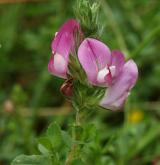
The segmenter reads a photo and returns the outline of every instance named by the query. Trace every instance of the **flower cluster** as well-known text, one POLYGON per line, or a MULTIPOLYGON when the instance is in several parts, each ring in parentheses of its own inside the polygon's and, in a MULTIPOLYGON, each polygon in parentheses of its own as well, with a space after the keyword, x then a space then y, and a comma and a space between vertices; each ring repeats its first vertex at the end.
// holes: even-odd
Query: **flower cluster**
POLYGON ((65 79, 68 79, 68 75, 72 76, 69 70, 69 62, 70 56, 74 55, 77 56, 78 60, 85 72, 88 81, 91 85, 96 86, 102 87, 107 89, 105 94, 101 100, 99 105, 107 109, 114 110, 121 109, 125 101, 128 96, 129 92, 135 84, 138 76, 138 71, 137 66, 133 60, 128 60, 130 61, 125 62, 125 57, 120 51, 116 50, 111 51, 107 45, 96 39, 92 38, 85 38, 81 30, 80 25, 77 21, 72 19, 66 22, 60 29, 56 34, 51 46, 52 50, 52 56, 49 62, 48 67, 49 72, 52 74, 65 79), (81 36, 77 42, 76 33, 81 36), (76 46, 78 42, 78 47, 76 46))

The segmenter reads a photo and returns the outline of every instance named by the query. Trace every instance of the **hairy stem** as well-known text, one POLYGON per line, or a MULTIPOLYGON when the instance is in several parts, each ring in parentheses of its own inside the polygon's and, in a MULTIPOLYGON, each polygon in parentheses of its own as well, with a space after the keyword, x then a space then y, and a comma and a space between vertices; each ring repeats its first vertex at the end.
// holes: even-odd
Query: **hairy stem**
MULTIPOLYGON (((71 149, 68 155, 66 160, 65 165, 71 165, 72 162, 76 155, 77 145, 78 144, 72 144, 71 149)), ((80 126, 81 125, 80 120, 80 113, 78 112, 80 112, 78 107, 73 103, 73 107, 75 108, 76 112, 75 123, 75 127, 80 126)), ((77 139, 77 132, 75 128, 72 128, 72 137, 75 142, 77 139)))

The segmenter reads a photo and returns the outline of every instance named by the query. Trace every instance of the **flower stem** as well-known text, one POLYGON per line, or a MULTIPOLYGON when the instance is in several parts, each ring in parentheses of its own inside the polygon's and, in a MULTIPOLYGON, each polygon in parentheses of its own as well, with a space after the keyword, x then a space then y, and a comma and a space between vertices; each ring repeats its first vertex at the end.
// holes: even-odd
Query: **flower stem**
POLYGON ((65 165, 71 165, 72 161, 74 157, 74 153, 76 149, 76 145, 74 143, 71 148, 71 150, 68 155, 66 160, 65 165))
MULTIPOLYGON (((76 111, 75 124, 74 126, 76 126, 72 128, 72 138, 75 142, 77 139, 77 132, 75 127, 82 125, 80 123, 80 118, 79 109, 73 102, 73 107, 74 107, 76 111)), ((72 144, 70 151, 66 159, 65 165, 71 165, 71 164, 75 157, 76 156, 77 144, 72 144)))
POLYGON ((79 109, 77 109, 76 112, 76 120, 75 124, 76 126, 80 126, 80 122, 79 109))

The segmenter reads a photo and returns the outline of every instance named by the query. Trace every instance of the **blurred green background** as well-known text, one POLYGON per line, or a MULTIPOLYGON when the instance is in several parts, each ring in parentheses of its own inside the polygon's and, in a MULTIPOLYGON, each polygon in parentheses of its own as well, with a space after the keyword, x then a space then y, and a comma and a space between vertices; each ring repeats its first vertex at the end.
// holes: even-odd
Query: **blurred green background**
MULTIPOLYGON (((52 121, 56 121, 61 124, 62 128, 66 129, 68 123, 72 122, 74 113, 71 110, 71 106, 60 93, 59 89, 64 80, 53 76, 48 73, 47 67, 51 52, 50 45, 54 34, 67 19, 74 17, 73 8, 75 0, 40 0, 35 2, 31 0, 19 2, 12 0, 0 0, 0 165, 7 165, 16 156, 22 153, 29 154, 37 153, 36 142, 36 138, 43 134, 48 125, 52 121)), ((160 67, 160 0, 99 0, 98 2, 101 6, 99 23, 104 26, 101 38, 111 49, 119 49, 125 52, 126 58, 132 58, 137 62, 139 70, 139 79, 128 100, 125 113, 121 112, 114 113, 107 111, 97 111, 96 114, 92 115, 88 122, 93 122, 100 131, 101 146, 106 146, 107 150, 96 160, 103 159, 108 159, 108 155, 113 157, 113 161, 121 157, 128 157, 127 160, 133 160, 133 164, 150 164, 157 163, 160 158, 160 67), (123 128, 123 136, 117 137, 115 146, 108 149, 107 138, 116 132, 119 128, 123 128), (138 149, 133 150, 135 145, 139 145, 138 149), (130 149, 132 154, 128 155, 130 149)))

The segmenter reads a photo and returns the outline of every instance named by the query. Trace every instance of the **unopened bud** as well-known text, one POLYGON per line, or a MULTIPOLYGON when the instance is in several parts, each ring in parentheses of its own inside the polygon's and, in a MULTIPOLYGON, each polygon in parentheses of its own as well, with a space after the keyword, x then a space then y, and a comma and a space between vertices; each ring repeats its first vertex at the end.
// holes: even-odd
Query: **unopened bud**
POLYGON ((61 93, 65 96, 68 97, 72 97, 73 91, 73 79, 72 78, 67 80, 62 84, 62 85, 60 89, 61 93))

